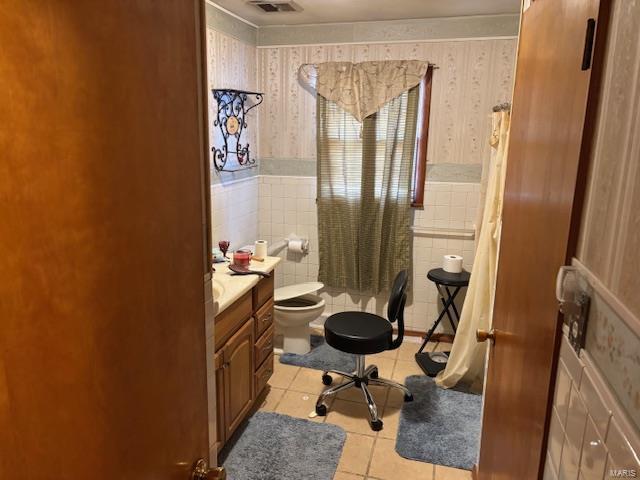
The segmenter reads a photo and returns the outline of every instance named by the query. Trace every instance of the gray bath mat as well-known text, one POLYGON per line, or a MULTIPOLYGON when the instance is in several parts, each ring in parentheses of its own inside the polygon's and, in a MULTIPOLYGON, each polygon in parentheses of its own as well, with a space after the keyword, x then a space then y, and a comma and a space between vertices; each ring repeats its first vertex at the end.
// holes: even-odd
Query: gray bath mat
POLYGON ((311 350, 308 354, 301 355, 290 353, 283 353, 280 357, 280 362, 286 364, 321 370, 337 370, 347 372, 354 372, 356 367, 355 355, 342 352, 326 344, 323 336, 311 335, 311 350))
POLYGON ((479 450, 482 396, 450 389, 443 389, 437 386, 432 378, 424 376, 409 376, 404 383, 414 394, 414 402, 403 403, 396 443, 396 450, 402 457, 440 465, 469 470, 477 463, 479 450))
POLYGON ((317 423, 311 421, 269 412, 257 412, 238 430, 220 454, 220 459, 227 472, 229 480, 282 480, 287 479, 328 480, 334 477, 346 437, 345 431, 336 425, 317 423))

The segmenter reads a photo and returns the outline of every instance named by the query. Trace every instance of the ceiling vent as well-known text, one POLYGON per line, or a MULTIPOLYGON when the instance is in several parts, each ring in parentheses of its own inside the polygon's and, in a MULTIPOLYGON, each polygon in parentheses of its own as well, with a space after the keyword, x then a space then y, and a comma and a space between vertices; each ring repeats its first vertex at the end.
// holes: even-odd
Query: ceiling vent
POLYGON ((282 1, 250 0, 249 3, 255 6, 264 12, 269 13, 292 12, 297 12, 303 9, 298 5, 292 1, 282 1))

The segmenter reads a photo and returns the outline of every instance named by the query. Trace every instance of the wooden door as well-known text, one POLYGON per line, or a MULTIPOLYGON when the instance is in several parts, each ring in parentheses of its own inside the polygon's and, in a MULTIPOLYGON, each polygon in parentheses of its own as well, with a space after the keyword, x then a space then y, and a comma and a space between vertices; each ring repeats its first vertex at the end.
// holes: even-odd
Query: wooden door
POLYGON ((0 479, 187 480, 195 459, 208 456, 204 305, 203 176, 207 136, 203 135, 205 103, 202 98, 201 1, 107 0, 0 0, 0 407, 0 479))
POLYGON ((216 388, 216 431, 217 435, 216 442, 216 450, 218 453, 226 441, 226 418, 225 397, 226 399, 225 375, 226 367, 224 359, 224 349, 215 354, 214 359, 215 380, 216 388))
POLYGON ((588 19, 598 19, 599 0, 536 0, 523 15, 513 102, 510 143, 504 200, 503 223, 493 321, 496 332, 495 346, 490 349, 486 387, 481 448, 478 473, 481 479, 537 479, 542 459, 546 419, 558 329, 558 311, 554 292, 555 276, 566 257, 591 70, 581 70, 588 19))
POLYGON ((255 338, 253 317, 240 328, 227 343, 224 348, 225 372, 225 423, 226 429, 224 438, 228 439, 242 421, 252 406, 254 399, 254 350, 255 338))

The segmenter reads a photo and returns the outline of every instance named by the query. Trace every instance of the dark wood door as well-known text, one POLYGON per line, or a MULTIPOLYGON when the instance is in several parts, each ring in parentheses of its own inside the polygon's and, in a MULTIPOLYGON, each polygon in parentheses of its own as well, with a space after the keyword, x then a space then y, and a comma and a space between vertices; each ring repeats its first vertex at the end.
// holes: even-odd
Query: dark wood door
POLYGON ((225 423, 226 429, 225 436, 227 440, 242 421, 252 406, 254 398, 254 349, 255 339, 253 318, 250 318, 227 343, 224 348, 225 372, 225 423))
POLYGON ((503 222, 493 322, 496 333, 495 345, 490 350, 486 387, 479 471, 480 479, 537 479, 543 455, 544 434, 558 328, 558 312, 554 292, 555 277, 559 267, 565 263, 591 71, 582 69, 585 35, 588 19, 598 19, 599 0, 536 0, 524 14, 518 56, 504 201, 503 222))
POLYGON ((203 134, 205 106, 202 99, 201 4, 194 0, 55 0, 0 0, 0 407, 0 479, 187 480, 194 460, 208 455, 204 316, 203 167, 206 138, 203 134))

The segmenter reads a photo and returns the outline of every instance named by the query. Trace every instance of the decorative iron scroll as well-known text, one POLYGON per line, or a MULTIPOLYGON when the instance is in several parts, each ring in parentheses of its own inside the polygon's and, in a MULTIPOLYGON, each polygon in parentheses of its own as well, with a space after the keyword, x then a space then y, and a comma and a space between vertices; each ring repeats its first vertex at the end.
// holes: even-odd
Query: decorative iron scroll
POLYGON ((234 172, 255 166, 255 158, 251 158, 249 142, 243 143, 243 131, 247 126, 246 115, 251 110, 263 102, 263 93, 229 89, 213 89, 212 92, 218 106, 216 118, 213 123, 214 127, 218 127, 221 137, 222 145, 214 145, 211 149, 213 153, 213 165, 217 171, 234 172), (226 168, 227 163, 232 157, 236 157, 239 168, 231 169, 226 168), (254 102, 249 102, 248 99, 254 99, 254 102))

